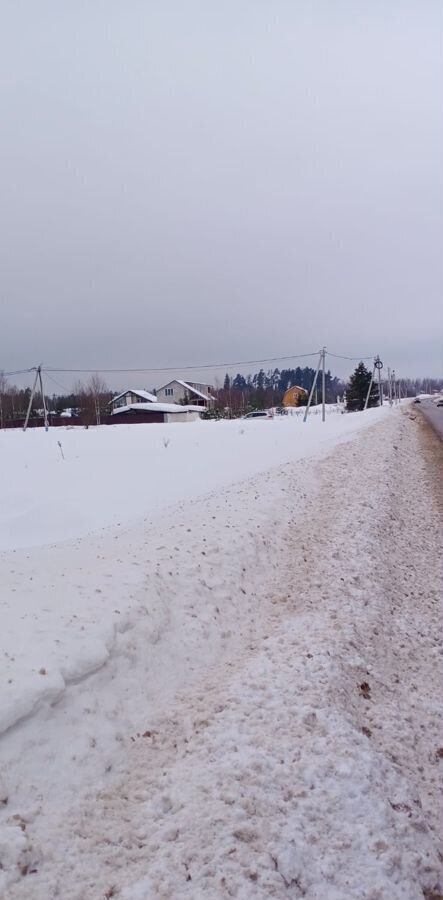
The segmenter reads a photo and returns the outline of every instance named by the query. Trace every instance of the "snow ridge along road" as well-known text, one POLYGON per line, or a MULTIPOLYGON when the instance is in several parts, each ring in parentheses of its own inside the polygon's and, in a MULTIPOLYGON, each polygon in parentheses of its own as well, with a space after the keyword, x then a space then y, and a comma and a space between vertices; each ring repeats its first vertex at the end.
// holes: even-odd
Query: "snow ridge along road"
POLYGON ((52 711, 46 708, 2 737, 3 773, 8 797, 0 846, 7 900, 94 900, 113 896, 128 900, 167 898, 307 898, 311 900, 434 900, 442 890, 437 826, 437 781, 441 767, 441 637, 438 630, 438 606, 441 601, 442 502, 436 466, 441 464, 441 445, 427 429, 394 409, 378 423, 310 468, 306 462, 293 463, 196 504, 175 521, 172 539, 166 521, 158 527, 159 574, 148 574, 143 591, 134 588, 140 610, 136 629, 128 618, 105 668, 70 690, 52 711), (159 600, 166 592, 170 600, 167 613, 159 600), (148 595, 154 610, 142 613, 148 595))
MULTIPOLYGON (((195 579, 195 569, 186 570, 187 562, 195 557, 194 532, 205 519, 208 491, 216 491, 283 462, 317 456, 388 413, 378 409, 352 416, 330 414, 325 425, 314 415, 306 426, 299 418, 277 418, 272 421, 197 422, 189 425, 118 426, 95 429, 54 429, 47 434, 40 428, 26 432, 0 432, 3 453, 0 537, 2 572, 2 621, 0 665, 4 681, 0 710, 0 734, 44 704, 61 698, 67 685, 82 679, 103 666, 119 642, 119 635, 149 614, 154 633, 159 621, 170 615, 170 598, 159 578, 164 575, 170 589, 172 577, 164 571, 172 558, 181 561, 177 577, 187 591, 195 579), (195 520, 194 531, 187 530, 189 516, 195 520), (64 448, 64 460, 56 443, 59 438, 64 448)), ((219 514, 204 522, 212 537, 223 545, 227 530, 219 514)), ((257 506, 254 492, 250 504, 257 506)))

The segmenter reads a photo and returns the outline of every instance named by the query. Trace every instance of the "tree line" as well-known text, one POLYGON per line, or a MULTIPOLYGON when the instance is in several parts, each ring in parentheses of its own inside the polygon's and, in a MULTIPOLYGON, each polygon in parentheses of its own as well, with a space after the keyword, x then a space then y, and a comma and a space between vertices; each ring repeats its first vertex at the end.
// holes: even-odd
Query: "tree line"
MULTIPOLYGON (((281 406, 285 390, 296 385, 310 392, 315 376, 315 369, 307 366, 295 368, 260 370, 256 373, 245 375, 238 373, 233 377, 226 373, 222 386, 211 389, 215 399, 215 415, 240 415, 250 411, 281 406)), ((111 389, 99 374, 93 374, 85 384, 78 380, 70 392, 45 395, 47 410, 59 416, 66 409, 72 409, 75 414, 81 414, 84 423, 94 424, 100 421, 100 416, 106 414, 111 398, 121 391, 111 389)), ((346 394, 347 398, 347 407, 350 411, 363 408, 364 403, 371 376, 370 371, 361 362, 346 383, 327 371, 325 375, 326 402, 331 403, 346 394)), ((10 382, 0 371, 0 428, 7 421, 25 419, 31 393, 31 387, 20 388, 10 382)), ((402 396, 414 397, 418 394, 443 390, 443 379, 431 378, 401 379, 402 396)), ((43 399, 37 391, 34 397, 31 416, 42 415, 43 399)), ((368 406, 376 405, 379 401, 377 383, 374 383, 368 406)), ((313 403, 321 401, 320 377, 316 394, 313 398, 313 403)), ((307 402, 306 396, 300 405, 307 402)))
MULTIPOLYGON (((294 386, 304 388, 309 394, 317 371, 309 366, 283 369, 276 368, 265 371, 261 369, 256 373, 247 375, 237 374, 233 377, 226 373, 222 387, 213 391, 216 401, 215 408, 219 411, 228 410, 234 414, 257 409, 277 407, 282 405, 284 395, 287 389, 294 386)), ((325 373, 326 402, 336 402, 337 396, 343 393, 345 385, 329 371, 325 373)), ((300 406, 307 402, 307 398, 300 400, 300 406)), ((318 394, 320 397, 320 384, 318 394)))
MULTIPOLYGON (((45 393, 45 401, 47 410, 52 414, 59 415, 67 409, 72 410, 74 415, 81 415, 84 424, 95 424, 106 411, 110 401, 117 392, 111 390, 103 379, 97 374, 93 374, 85 384, 79 381, 74 385, 71 392, 50 395, 45 393)), ((12 420, 20 421, 25 418, 31 395, 31 387, 20 388, 8 381, 0 371, 0 428, 5 423, 12 420)), ((43 415, 43 398, 40 392, 36 391, 34 395, 31 412, 31 417, 35 418, 43 415)))
MULTIPOLYGON (((262 369, 253 374, 243 375, 239 373, 233 377, 226 373, 223 383, 223 387, 213 388, 212 393, 215 398, 215 411, 220 415, 229 414, 236 415, 252 410, 281 406, 285 391, 290 387, 296 385, 310 391, 315 375, 316 370, 310 367, 297 367, 284 369, 275 368, 266 372, 262 369)), ((45 395, 47 410, 58 415, 68 408, 75 414, 82 414, 83 421, 95 422, 106 412, 110 401, 119 391, 111 389, 98 374, 94 374, 85 384, 78 380, 70 392, 45 395)), ((14 419, 20 420, 25 417, 31 393, 31 387, 19 388, 0 374, 0 413, 2 421, 14 419)), ((344 393, 345 385, 329 371, 325 373, 326 396, 327 402, 335 402, 337 395, 344 393)), ((37 391, 34 396, 31 416, 42 415, 43 399, 37 391)), ((154 393, 156 389, 149 388, 154 393)))

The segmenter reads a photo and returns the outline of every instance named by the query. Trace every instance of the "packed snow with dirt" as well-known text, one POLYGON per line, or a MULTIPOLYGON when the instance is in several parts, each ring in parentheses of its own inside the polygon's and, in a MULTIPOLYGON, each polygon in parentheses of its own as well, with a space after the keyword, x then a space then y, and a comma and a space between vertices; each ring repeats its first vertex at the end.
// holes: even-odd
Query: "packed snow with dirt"
POLYGON ((112 897, 131 900, 307 898, 311 900, 438 900, 443 890, 437 812, 443 762, 441 692, 442 496, 437 467, 442 463, 440 443, 406 406, 326 419, 204 423, 3 434, 2 527, 2 703, 0 721, 0 892, 8 900, 100 900, 112 897))

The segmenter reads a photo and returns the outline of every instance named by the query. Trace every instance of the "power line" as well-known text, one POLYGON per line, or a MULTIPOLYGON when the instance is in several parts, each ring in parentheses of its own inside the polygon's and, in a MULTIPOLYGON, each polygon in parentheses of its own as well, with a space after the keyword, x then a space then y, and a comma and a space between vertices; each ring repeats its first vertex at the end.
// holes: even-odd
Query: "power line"
POLYGON ((66 386, 63 385, 55 379, 45 370, 43 370, 46 377, 54 384, 59 388, 60 388, 64 391, 66 390, 66 386))
POLYGON ((61 373, 74 374, 114 373, 118 374, 127 373, 166 373, 171 372, 209 369, 230 368, 234 367, 273 362, 281 362, 317 356, 319 351, 303 354, 294 354, 287 356, 270 357, 266 358, 231 362, 209 363, 198 365, 177 366, 158 368, 90 368, 86 369, 76 368, 66 368, 46 367, 42 369, 46 374, 50 373, 63 374, 61 373))
POLYGON ((340 355, 331 352, 327 349, 326 354, 332 357, 349 361, 359 361, 370 360, 374 359, 375 355, 367 356, 356 356, 352 357, 340 355))
MULTIPOLYGON (((156 367, 116 368, 111 367, 107 368, 84 368, 42 367, 41 371, 59 387, 63 386, 51 377, 51 373, 60 374, 92 374, 96 373, 109 374, 129 374, 134 373, 161 374, 174 373, 178 371, 197 371, 213 369, 228 369, 245 366, 279 362, 285 362, 316 357, 320 351, 319 350, 309 353, 293 354, 286 356, 269 357, 258 359, 253 359, 228 362, 197 364, 182 366, 156 367)), ((371 360, 375 356, 347 356, 334 353, 328 350, 326 354, 334 358, 349 361, 371 360)), ((36 371, 37 366, 2 373, 6 377, 28 374, 36 371)))
POLYGON ((20 370, 5 372, 0 372, 4 377, 9 377, 17 375, 28 374, 36 371, 36 367, 31 367, 29 368, 20 370))

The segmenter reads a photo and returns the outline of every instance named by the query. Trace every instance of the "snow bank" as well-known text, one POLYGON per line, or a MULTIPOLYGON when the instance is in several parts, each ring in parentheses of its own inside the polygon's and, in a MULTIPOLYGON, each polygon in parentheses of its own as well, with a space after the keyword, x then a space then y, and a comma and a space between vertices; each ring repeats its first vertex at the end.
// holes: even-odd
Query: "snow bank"
MULTIPOLYGON (((2 449, 0 537, 3 575, 0 673, 5 686, 0 703, 0 734, 45 704, 60 700, 67 684, 85 677, 107 662, 123 629, 131 627, 146 586, 146 570, 158 577, 158 566, 165 561, 161 548, 170 546, 173 518, 182 524, 179 543, 167 557, 182 559, 181 583, 186 593, 186 581, 194 575, 181 551, 187 527, 197 528, 201 510, 192 515, 190 503, 233 482, 291 460, 305 460, 326 451, 387 415, 386 409, 346 416, 330 415, 325 424, 315 415, 304 425, 301 419, 285 417, 262 421, 200 422, 187 425, 122 425, 97 428, 12 431, 0 433, 2 449), (146 540, 143 529, 151 525, 151 539, 146 540)), ((223 543, 227 525, 220 525, 219 540, 223 543)), ((212 533, 218 533, 219 526, 213 521, 212 533)), ((254 496, 257 489, 249 485, 254 496)))
POLYGON ((441 719, 438 667, 441 530, 434 481, 421 456, 418 425, 394 413, 379 426, 312 467, 306 459, 158 515, 150 527, 77 543, 54 546, 50 556, 58 562, 48 575, 50 584, 65 552, 75 580, 84 577, 98 620, 84 629, 94 634, 97 622, 115 602, 114 584, 121 590, 120 625, 106 666, 65 693, 54 710, 44 705, 33 718, 4 734, 0 747, 2 778, 0 798, 7 796, 0 840, 3 886, 9 900, 94 900, 113 896, 126 900, 225 898, 274 900, 421 900, 441 895, 441 863, 437 852, 441 719), (112 575, 104 598, 92 590, 107 573, 112 575), (125 590, 125 580, 136 563, 143 573, 125 590), (91 554, 85 574, 86 547, 91 554))
POLYGON ((0 431, 1 472, 0 549, 17 549, 84 536, 107 526, 115 527, 146 516, 180 501, 202 495, 253 475, 266 469, 327 450, 390 413, 386 408, 349 415, 329 415, 325 423, 315 414, 304 424, 301 417, 278 417, 267 420, 201 421, 185 424, 147 424, 106 426, 86 429, 72 428, 42 429, 0 431))
MULTIPOLYGON (((145 732, 154 713, 164 712, 177 690, 185 684, 197 683, 214 664, 240 655, 263 628, 273 596, 273 583, 286 553, 282 537, 288 522, 303 506, 305 492, 313 482, 306 462, 300 463, 304 486, 294 495, 284 471, 267 473, 224 491, 177 506, 156 517, 151 526, 104 534, 94 538, 9 554, 13 563, 16 592, 5 621, 8 629, 1 635, 8 654, 0 657, 3 669, 2 727, 17 723, 0 737, 0 769, 4 779, 3 793, 9 797, 2 834, 5 850, 4 884, 9 890, 29 863, 40 869, 47 852, 39 841, 24 840, 14 815, 31 823, 25 834, 33 833, 33 819, 44 817, 51 834, 51 846, 57 846, 60 819, 76 800, 76 795, 110 783, 116 763, 131 734, 145 732), (98 666, 105 655, 107 664, 88 678, 81 678, 83 666, 89 668, 94 658, 98 666), (76 683, 68 693, 64 688, 72 676, 76 683)), ((45 900, 57 894, 52 884, 44 892, 45 900)), ((79 898, 93 897, 79 888, 79 898)), ((35 899, 33 878, 28 887, 35 899)))

